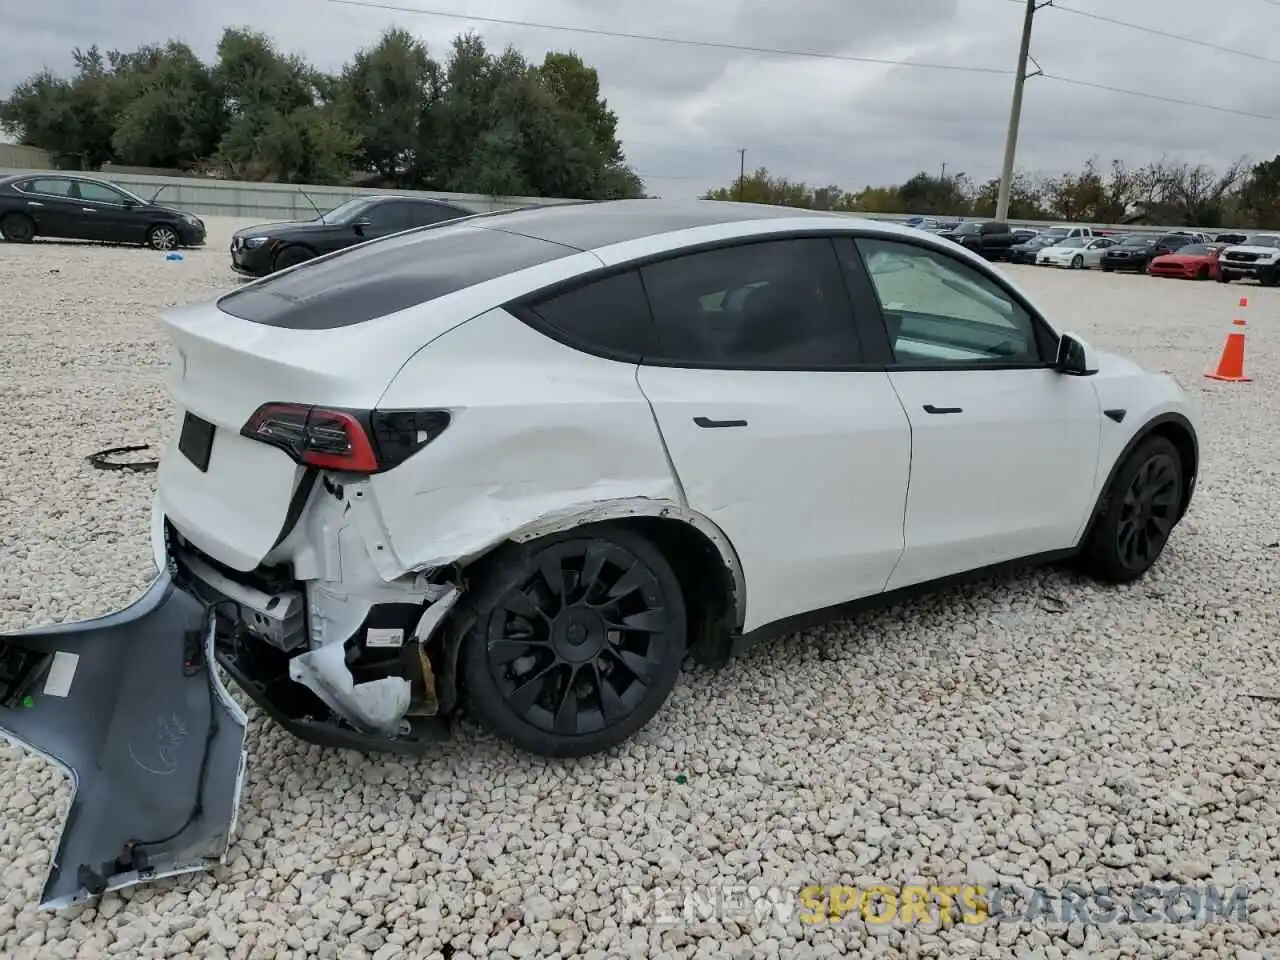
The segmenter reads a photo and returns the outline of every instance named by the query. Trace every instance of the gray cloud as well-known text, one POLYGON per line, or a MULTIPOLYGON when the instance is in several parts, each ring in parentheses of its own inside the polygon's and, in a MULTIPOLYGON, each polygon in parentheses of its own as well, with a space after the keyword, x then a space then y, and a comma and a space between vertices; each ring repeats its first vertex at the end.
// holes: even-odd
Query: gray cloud
MULTIPOLYGON (((796 179, 850 187, 899 181, 919 170, 949 169, 983 181, 999 172, 1012 77, 691 47, 334 5, 320 0, 223 0, 218 4, 178 4, 146 0, 59 0, 8 15, 0 40, 0 92, 42 66, 65 72, 74 46, 123 47, 179 37, 210 58, 223 27, 248 25, 271 34, 283 49, 301 53, 320 66, 334 70, 388 26, 406 26, 443 56, 452 37, 471 26, 495 49, 511 44, 535 60, 551 49, 573 49, 599 70, 605 95, 619 115, 627 155, 655 193, 688 196, 736 177, 739 147, 747 150, 747 164, 796 179)), ((709 0, 696 4, 682 0, 552 0, 390 0, 440 11, 840 55, 909 60, 1013 70, 1021 18, 1020 5, 1003 0, 709 0)), ((1222 167, 1241 155, 1274 156, 1280 120, 1269 121, 1116 94, 1038 77, 1028 83, 1019 152, 1019 167, 1046 174, 1077 167, 1090 156, 1138 164, 1163 156, 1222 167)), ((1038 14, 1032 52, 1047 74, 1280 117, 1280 67, 1086 19, 1052 8, 1038 14)), ((1233 0, 1248 17, 1208 17, 1200 0, 1128 0, 1123 4, 1065 0, 1061 4, 1279 58, 1266 38, 1280 35, 1280 9, 1257 0, 1233 0)))

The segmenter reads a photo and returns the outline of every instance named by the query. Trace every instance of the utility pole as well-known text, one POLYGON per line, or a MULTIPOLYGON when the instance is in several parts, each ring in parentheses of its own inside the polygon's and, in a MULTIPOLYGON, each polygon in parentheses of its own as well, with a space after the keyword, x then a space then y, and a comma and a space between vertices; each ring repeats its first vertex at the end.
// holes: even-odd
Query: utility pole
POLYGON ((946 181, 946 172, 947 164, 944 160, 941 165, 941 171, 940 180, 944 182, 946 181))
POLYGON ((740 172, 738 182, 737 197, 738 201, 742 201, 744 196, 745 176, 745 148, 740 148, 738 151, 740 159, 740 172))
POLYGON ((1025 82, 1028 77, 1027 68, 1034 17, 1039 7, 1036 0, 1026 0, 1026 5, 1012 99, 996 213, 996 219, 1002 221, 1007 219, 1008 210, 1015 163, 1017 140, 1021 115, 1025 82))

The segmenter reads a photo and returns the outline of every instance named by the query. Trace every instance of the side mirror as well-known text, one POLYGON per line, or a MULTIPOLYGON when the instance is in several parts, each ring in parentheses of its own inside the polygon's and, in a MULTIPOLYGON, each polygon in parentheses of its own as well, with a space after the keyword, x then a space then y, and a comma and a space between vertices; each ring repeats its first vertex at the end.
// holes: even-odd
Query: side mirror
POLYGON ((137 205, 134 201, 130 200, 124 200, 123 205, 124 209, 129 210, 134 209, 137 205))
POLYGON ((366 228, 372 225, 369 217, 361 217, 352 223, 353 228, 357 235, 363 236, 366 228))
POLYGON ((1061 335, 1058 346, 1055 367, 1061 374, 1075 376, 1089 376, 1096 373, 1097 369, 1092 360, 1090 348, 1084 340, 1069 332, 1061 335))

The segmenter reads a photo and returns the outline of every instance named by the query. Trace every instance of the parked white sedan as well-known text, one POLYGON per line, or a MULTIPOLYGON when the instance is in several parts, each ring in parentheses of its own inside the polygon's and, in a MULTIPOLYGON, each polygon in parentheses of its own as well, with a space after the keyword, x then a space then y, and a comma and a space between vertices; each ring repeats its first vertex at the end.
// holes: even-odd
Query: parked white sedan
POLYGON ((269 275, 207 304, 176 307, 164 319, 176 352, 170 384, 177 415, 159 467, 152 531, 158 577, 139 603, 106 618, 0 637, 0 730, 74 770, 75 805, 42 898, 48 905, 211 865, 225 853, 243 780, 246 717, 222 685, 215 663, 277 724, 312 744, 411 754, 428 751, 461 706, 508 740, 539 755, 578 756, 615 746, 643 728, 672 692, 687 653, 711 665, 763 638, 1002 565, 1070 558, 1103 582, 1132 582, 1155 564, 1192 498, 1199 467, 1194 417, 1176 382, 1058 330, 1025 293, 974 253, 920 230, 834 214, 748 204, 638 200, 549 207, 472 217, 367 242, 269 275))
POLYGON ((1064 240, 1054 246, 1044 248, 1037 254, 1036 264, 1080 269, 1100 266, 1103 251, 1115 243, 1107 238, 1090 239, 1077 237, 1064 240))

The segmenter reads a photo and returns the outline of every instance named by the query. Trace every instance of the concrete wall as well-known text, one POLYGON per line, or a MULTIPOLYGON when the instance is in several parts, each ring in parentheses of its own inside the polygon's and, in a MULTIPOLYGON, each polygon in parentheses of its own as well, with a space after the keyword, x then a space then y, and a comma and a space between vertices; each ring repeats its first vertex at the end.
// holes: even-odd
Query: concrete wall
POLYGON ((46 151, 39 148, 6 143, 0 143, 0 169, 9 168, 20 170, 34 169, 41 170, 50 168, 53 162, 50 154, 46 151))
MULTIPOLYGON (((496 198, 491 196, 417 191, 248 182, 196 177, 177 177, 110 171, 99 174, 82 174, 111 180, 147 199, 159 188, 163 188, 156 201, 197 215, 234 217, 262 221, 307 219, 316 215, 307 195, 322 212, 358 195, 396 194, 438 198, 476 212, 573 202, 561 199, 517 197, 496 198)), ((1076 224, 1124 232, 1158 234, 1185 227, 1167 227, 1154 225, 1076 224)), ((34 148, 0 144, 0 174, 33 172, 31 167, 5 162, 6 151, 29 151, 34 148)), ((1014 227, 1043 228, 1055 224, 1041 221, 1009 221, 1014 227)), ((884 214, 874 218, 892 222, 904 222, 910 216, 884 214)), ((1211 234, 1233 232, 1258 232, 1237 228, 1223 228, 1205 231, 1211 234)), ((49 169, 47 162, 35 169, 49 169)))
MULTIPOLYGON (((323 212, 355 196, 389 194, 430 197, 448 201, 475 212, 571 202, 557 199, 511 197, 498 198, 481 195, 439 193, 433 192, 249 182, 193 177, 173 177, 114 172, 100 174, 86 173, 78 175, 95 176, 110 180, 148 200, 160 188, 157 202, 197 215, 245 218, 267 221, 311 218, 317 214, 307 197, 323 212)), ((10 173, 31 173, 30 169, 2 169, 10 165, 0 163, 0 176, 10 173)))

